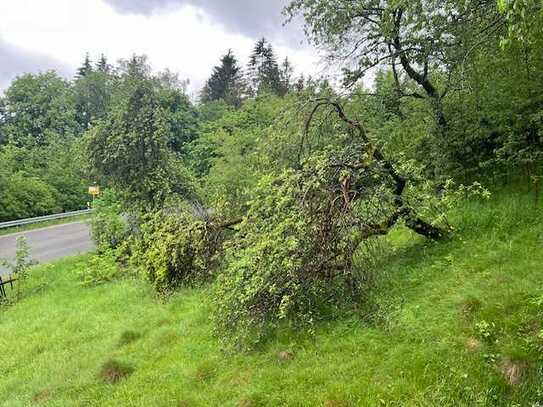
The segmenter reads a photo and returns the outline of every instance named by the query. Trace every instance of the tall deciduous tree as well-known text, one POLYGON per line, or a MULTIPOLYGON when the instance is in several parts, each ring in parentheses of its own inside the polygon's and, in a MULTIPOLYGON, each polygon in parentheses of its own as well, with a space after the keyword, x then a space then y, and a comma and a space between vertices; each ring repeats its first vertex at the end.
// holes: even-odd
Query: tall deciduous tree
POLYGON ((26 74, 15 79, 5 93, 2 109, 2 120, 0 132, 6 141, 10 141, 20 145, 45 145, 51 135, 65 136, 79 133, 79 126, 77 125, 74 104, 69 83, 52 71, 38 75, 26 74))
POLYGON ((500 11, 505 15, 508 25, 508 38, 503 39, 505 44, 513 40, 518 40, 527 44, 533 43, 534 39, 543 34, 543 2, 540 0, 498 0, 498 6, 500 11))
POLYGON ((498 13, 495 0, 469 0, 465 1, 451 0, 362 0, 358 1, 342 0, 331 2, 327 0, 293 0, 285 11, 290 18, 300 14, 305 18, 306 31, 314 43, 328 50, 330 60, 344 64, 346 84, 353 84, 373 68, 385 65, 391 66, 397 78, 401 72, 417 84, 419 91, 409 95, 428 98, 434 110, 439 133, 444 136, 447 125, 442 100, 449 90, 455 71, 473 50, 484 43, 486 38, 503 28, 503 17, 498 13), (450 79, 441 84, 439 78, 443 74, 450 79))
POLYGON ((109 107, 110 102, 114 85, 114 78, 106 71, 99 69, 80 77, 73 82, 73 92, 77 119, 82 128, 86 130, 90 127, 92 123, 104 117, 109 107))

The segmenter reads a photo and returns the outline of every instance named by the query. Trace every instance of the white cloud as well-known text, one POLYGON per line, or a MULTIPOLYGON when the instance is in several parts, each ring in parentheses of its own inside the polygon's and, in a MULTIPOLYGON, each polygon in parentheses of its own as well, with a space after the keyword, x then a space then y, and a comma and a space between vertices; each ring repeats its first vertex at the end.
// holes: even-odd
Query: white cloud
MULTIPOLYGON (((222 54, 231 48, 244 66, 256 39, 237 33, 218 23, 217 18, 206 15, 204 10, 189 5, 166 7, 159 12, 147 15, 121 14, 103 0, 1 0, 0 5, 2 20, 0 27, 0 38, 21 53, 38 53, 50 57, 71 68, 72 72, 79 66, 86 51, 95 59, 103 52, 111 62, 128 57, 133 53, 148 55, 154 69, 159 70, 168 68, 179 73, 181 78, 189 78, 192 83, 192 91, 196 91, 208 76, 222 54)), ((296 44, 288 44, 280 40, 276 45, 276 52, 280 58, 288 56, 300 72, 315 74, 317 58, 313 52, 296 44)))

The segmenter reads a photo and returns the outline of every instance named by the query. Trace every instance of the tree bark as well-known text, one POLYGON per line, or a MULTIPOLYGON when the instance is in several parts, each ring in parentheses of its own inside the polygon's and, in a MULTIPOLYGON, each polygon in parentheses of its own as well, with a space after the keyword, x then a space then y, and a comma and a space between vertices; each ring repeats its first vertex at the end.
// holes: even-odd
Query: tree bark
POLYGON ((443 109, 442 97, 437 89, 428 77, 428 62, 425 63, 425 68, 423 73, 418 72, 412 65, 408 57, 406 52, 403 48, 400 36, 401 21, 403 16, 403 10, 399 8, 396 12, 395 25, 395 35, 392 44, 400 60, 400 64, 408 76, 424 89, 425 93, 430 99, 435 118, 437 129, 440 136, 445 137, 447 128, 447 121, 443 109))
MULTIPOLYGON (((317 104, 308 120, 310 121, 319 106, 327 105, 331 106, 337 113, 340 119, 345 122, 348 126, 357 130, 361 139, 372 149, 374 158, 379 162, 388 173, 394 182, 394 202, 395 210, 384 226, 382 225, 376 225, 369 227, 366 232, 367 236, 385 234, 391 227, 395 225, 400 218, 403 218, 407 227, 417 233, 431 239, 439 239, 445 235, 446 231, 432 225, 419 217, 414 209, 406 206, 403 197, 403 193, 407 184, 407 180, 399 174, 391 162, 387 160, 380 150, 370 142, 365 130, 361 124, 347 117, 341 105, 337 102, 324 98, 320 98, 316 100, 317 104)), ((310 124, 306 123, 303 132, 307 132, 310 124)), ((303 138, 307 137, 306 133, 303 138)))

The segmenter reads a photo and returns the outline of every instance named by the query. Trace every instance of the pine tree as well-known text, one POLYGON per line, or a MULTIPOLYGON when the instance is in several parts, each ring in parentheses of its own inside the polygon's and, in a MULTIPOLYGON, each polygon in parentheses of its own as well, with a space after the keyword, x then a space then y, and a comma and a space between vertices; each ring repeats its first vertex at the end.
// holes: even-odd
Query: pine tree
POLYGON ((239 106, 243 97, 244 91, 244 84, 241 74, 241 70, 235 57, 230 49, 226 54, 221 57, 220 65, 214 67, 211 77, 207 81, 201 93, 201 100, 204 102, 223 100, 227 103, 234 106, 239 106))
POLYGON ((77 75, 76 73, 77 78, 81 78, 85 76, 93 71, 92 64, 91 59, 90 61, 89 53, 86 53, 85 58, 81 67, 77 69, 77 75))
POLYGON ((280 95, 283 96, 289 92, 293 86, 292 79, 294 71, 293 66, 288 59, 288 57, 286 57, 281 65, 280 74, 280 95))
POLYGON ((249 66, 249 75, 253 93, 258 94, 269 92, 279 95, 281 94, 281 76, 278 64, 271 44, 267 42, 265 38, 258 40, 250 57, 249 66))
POLYGON ((109 73, 111 69, 111 66, 108 64, 106 56, 103 54, 101 54, 101 56, 99 60, 96 65, 96 68, 98 72, 105 73, 109 73))

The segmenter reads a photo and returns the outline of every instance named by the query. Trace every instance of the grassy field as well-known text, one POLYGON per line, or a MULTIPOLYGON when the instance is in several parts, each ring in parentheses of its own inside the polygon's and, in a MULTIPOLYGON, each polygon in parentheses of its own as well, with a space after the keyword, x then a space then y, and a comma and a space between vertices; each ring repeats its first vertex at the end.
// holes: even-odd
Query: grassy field
POLYGON ((471 202, 450 217, 458 229, 452 240, 429 244, 400 230, 395 233, 364 310, 334 322, 322 323, 313 337, 283 331, 259 350, 249 353, 223 352, 212 335, 206 303, 207 289, 181 291, 167 301, 158 300, 147 283, 129 278, 88 289, 79 284, 78 273, 89 257, 78 257, 34 269, 23 300, 14 306, 0 307, 0 404, 8 406, 48 405, 53 406, 343 406, 534 406, 543 405, 543 215, 526 196, 509 195, 486 203, 471 202))

